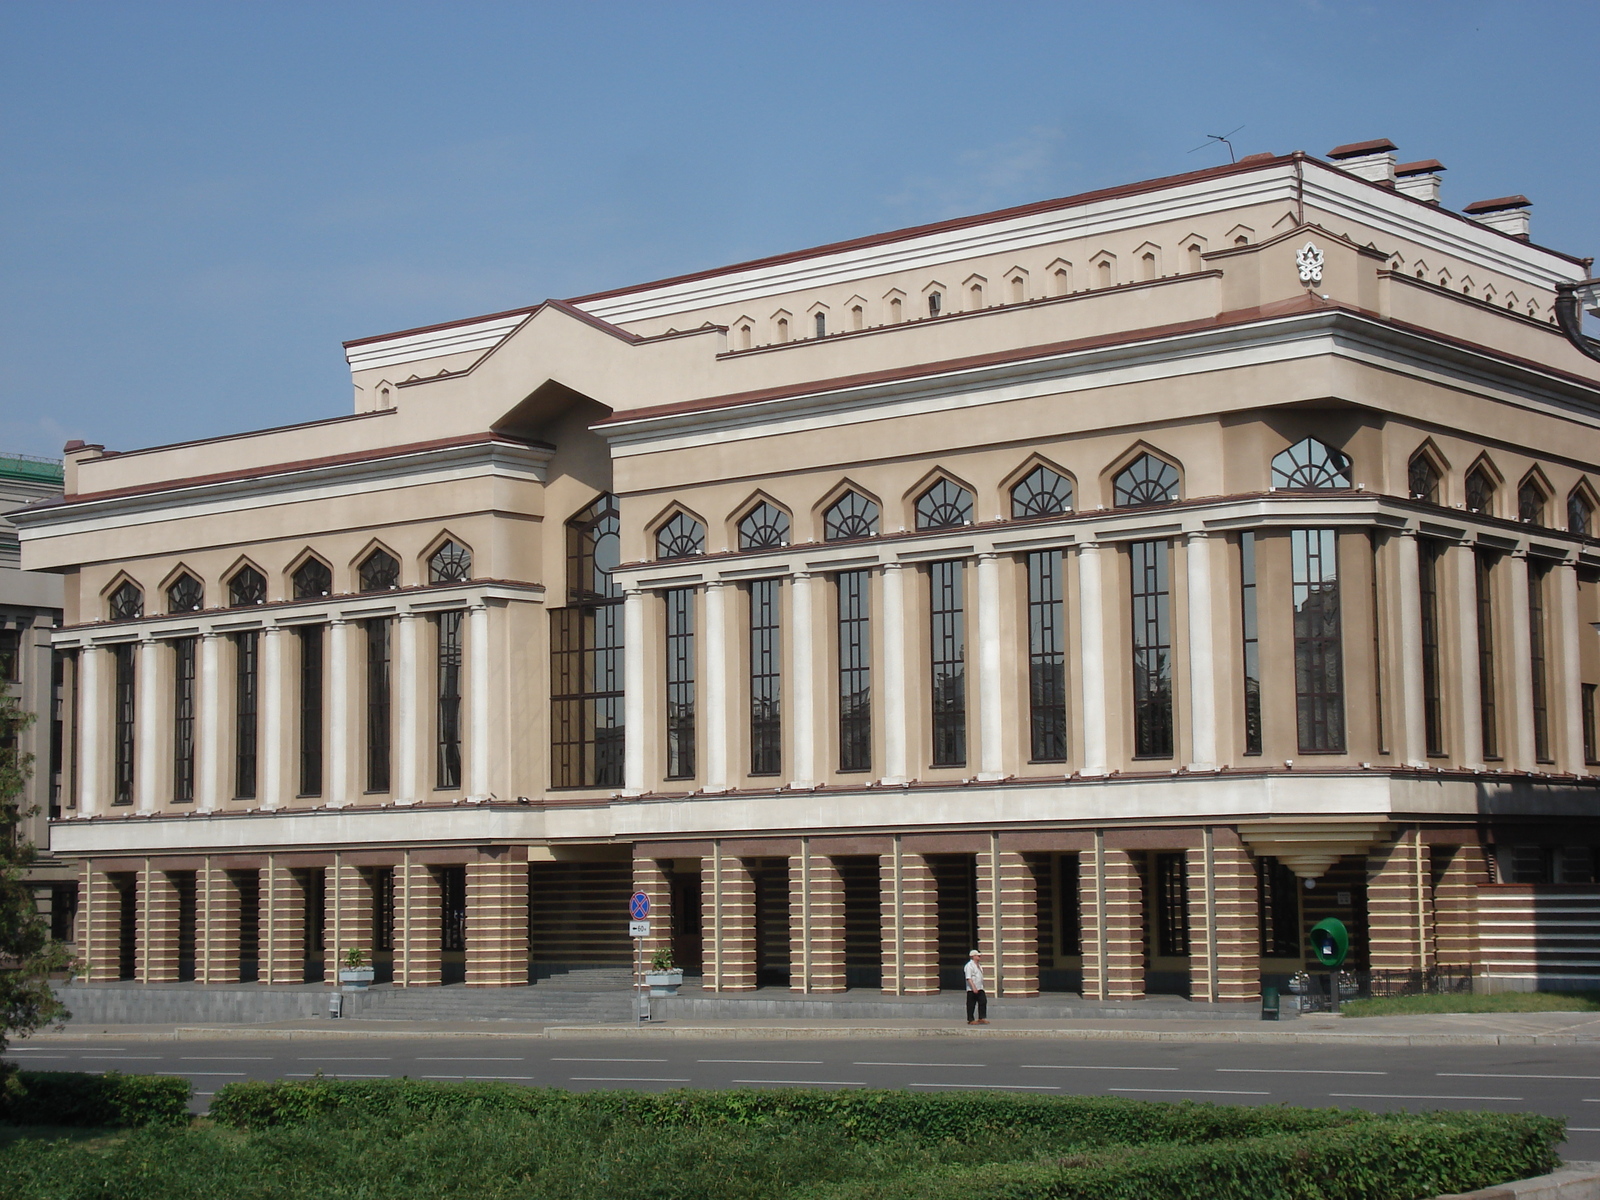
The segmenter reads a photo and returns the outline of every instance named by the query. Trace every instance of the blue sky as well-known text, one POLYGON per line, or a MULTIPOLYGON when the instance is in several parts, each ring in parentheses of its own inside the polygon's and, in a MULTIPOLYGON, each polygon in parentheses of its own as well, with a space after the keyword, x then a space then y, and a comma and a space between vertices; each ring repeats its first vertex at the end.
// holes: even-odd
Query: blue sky
POLYGON ((1345 141, 1391 137, 1404 157, 1444 160, 1446 205, 1520 192, 1532 198, 1534 239, 1576 255, 1600 254, 1600 157, 1592 112, 1600 5, 1587 0, 1522 3, 943 3, 432 3, 117 3, 5 0, 0 22, 0 450, 53 455, 72 436, 123 449, 339 414, 351 404, 341 340, 621 285, 935 219, 1212 165, 1224 152, 1193 147, 1238 125, 1237 151, 1324 151, 1345 141))

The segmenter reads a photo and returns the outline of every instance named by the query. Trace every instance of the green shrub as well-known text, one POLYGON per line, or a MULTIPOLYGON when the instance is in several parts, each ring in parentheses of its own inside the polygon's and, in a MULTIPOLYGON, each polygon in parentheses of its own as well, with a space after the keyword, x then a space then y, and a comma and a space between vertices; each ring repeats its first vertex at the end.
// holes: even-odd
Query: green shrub
POLYGON ((0 1121, 21 1125, 101 1126, 186 1125, 192 1085, 188 1079, 170 1076, 20 1071, 17 1075, 18 1088, 12 1093, 0 1093, 0 1121))

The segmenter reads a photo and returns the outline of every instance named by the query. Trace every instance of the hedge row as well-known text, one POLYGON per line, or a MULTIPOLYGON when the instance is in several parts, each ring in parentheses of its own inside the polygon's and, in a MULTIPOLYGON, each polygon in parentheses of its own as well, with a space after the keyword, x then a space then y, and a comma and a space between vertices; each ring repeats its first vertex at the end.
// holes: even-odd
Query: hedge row
POLYGON ((0 1121, 15 1124, 101 1127, 186 1124, 191 1116, 188 1107, 193 1086, 188 1079, 170 1076, 18 1071, 15 1088, 0 1088, 0 1121))
POLYGON ((1004 1164, 916 1174, 890 1183, 845 1184, 817 1191, 814 1200, 1069 1200, 1321 1200, 1413 1200, 1472 1190, 1553 1171, 1560 1164, 1553 1148, 1564 1138, 1564 1121, 1525 1114, 1437 1113, 1418 1115, 1395 1114, 1322 1131, 1314 1136, 1282 1134, 1212 1145, 1128 1147, 1046 1163, 1004 1164))

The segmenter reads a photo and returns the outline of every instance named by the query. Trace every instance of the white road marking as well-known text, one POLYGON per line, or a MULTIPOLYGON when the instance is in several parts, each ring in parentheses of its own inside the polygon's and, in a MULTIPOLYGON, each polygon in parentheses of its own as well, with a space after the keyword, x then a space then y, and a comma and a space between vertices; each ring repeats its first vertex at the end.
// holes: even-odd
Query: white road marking
POLYGON ((492 1081, 530 1081, 536 1077, 492 1075, 426 1075, 421 1078, 432 1080, 492 1081))
POLYGON ((760 1060, 738 1059, 698 1059, 697 1063, 764 1065, 823 1065, 822 1060, 760 1060))
POLYGON ((1183 1088, 1112 1088, 1108 1091, 1126 1093, 1191 1094, 1222 1095, 1241 1095, 1260 1096, 1271 1095, 1266 1091, 1253 1091, 1183 1088))
POLYGON ((1600 1127, 1575 1127, 1567 1126, 1567 1132, 1600 1132, 1600 1127))
POLYGON ((855 1062, 851 1065, 861 1065, 881 1067, 938 1068, 985 1068, 987 1064, 974 1063, 937 1062, 855 1062))
POLYGON ((833 1080, 829 1081, 815 1080, 793 1079, 774 1080, 770 1079, 736 1079, 732 1082, 743 1084, 749 1084, 793 1086, 869 1086, 863 1081, 843 1081, 833 1080))
POLYGON ((555 1057, 548 1060, 552 1062, 590 1062, 599 1063, 604 1062, 627 1063, 664 1063, 670 1061, 663 1058, 605 1058, 583 1057, 555 1057))
POLYGON ((386 1062, 393 1061, 391 1057, 383 1056, 337 1056, 333 1057, 323 1056, 315 1056, 313 1057, 301 1057, 297 1061, 306 1062, 386 1062))
POLYGON ((1020 1069, 1047 1069, 1070 1070, 1109 1071, 1141 1071, 1174 1072, 1180 1069, 1175 1067, 1129 1066, 1102 1066, 1067 1064, 1023 1064, 1020 1069))
POLYGON ((200 1072, 188 1070, 173 1072, 161 1072, 162 1074, 177 1075, 185 1077, 216 1077, 245 1078, 246 1072, 200 1072))
POLYGON ((1519 1074, 1511 1073, 1442 1073, 1436 1073, 1438 1077, 1471 1078, 1495 1078, 1590 1081, 1600 1080, 1600 1076, 1594 1075, 1519 1074))
POLYGON ((1306 1069, 1234 1068, 1214 1068, 1219 1073, 1273 1073, 1293 1075, 1342 1075, 1385 1076, 1389 1072, 1383 1071, 1343 1070, 1325 1069, 1306 1069))
POLYGON ((684 1078, 632 1077, 569 1077, 570 1081, 635 1082, 661 1082, 688 1083, 692 1081, 684 1078))
POLYGON ((958 1089, 1010 1090, 1061 1091, 1060 1087, 1048 1085, 1023 1085, 976 1083, 910 1083, 907 1087, 937 1089, 941 1088, 958 1089))
POLYGON ((517 1062, 526 1061, 521 1057, 503 1057, 486 1056, 482 1057, 419 1057, 414 1061, 423 1062, 517 1062))
MULTIPOLYGON (((339 1072, 325 1077, 332 1079, 383 1079, 391 1077, 385 1074, 366 1074, 339 1072)), ((318 1073, 286 1073, 285 1078, 315 1078, 318 1073)))
POLYGON ((217 1061, 226 1062, 249 1061, 273 1061, 273 1057, 267 1056, 182 1056, 179 1061, 217 1061))
POLYGON ((1335 1098, 1372 1098, 1438 1100, 1484 1101, 1499 1101, 1512 1102, 1523 1101, 1521 1097, 1464 1095, 1396 1094, 1368 1093, 1330 1093, 1329 1096, 1335 1098))

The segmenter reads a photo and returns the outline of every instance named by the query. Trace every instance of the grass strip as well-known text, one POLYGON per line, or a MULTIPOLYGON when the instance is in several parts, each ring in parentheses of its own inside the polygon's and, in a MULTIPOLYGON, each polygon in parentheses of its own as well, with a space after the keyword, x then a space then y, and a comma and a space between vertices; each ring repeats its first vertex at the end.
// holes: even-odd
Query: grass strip
POLYGON ((1464 994, 1456 995, 1421 995, 1350 1000, 1341 1003, 1341 1010, 1346 1017, 1471 1013, 1578 1012, 1600 1011, 1600 993, 1509 992, 1489 995, 1464 994))

